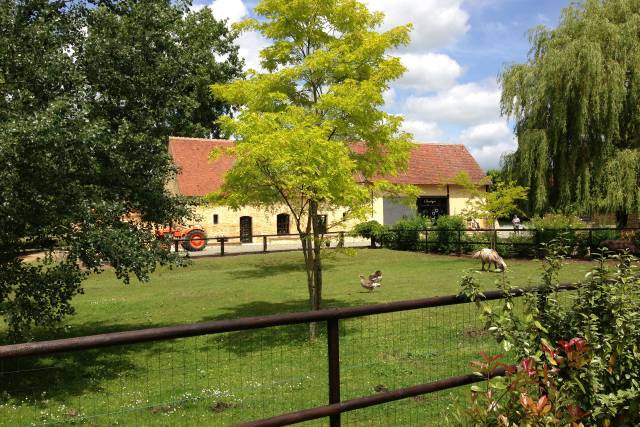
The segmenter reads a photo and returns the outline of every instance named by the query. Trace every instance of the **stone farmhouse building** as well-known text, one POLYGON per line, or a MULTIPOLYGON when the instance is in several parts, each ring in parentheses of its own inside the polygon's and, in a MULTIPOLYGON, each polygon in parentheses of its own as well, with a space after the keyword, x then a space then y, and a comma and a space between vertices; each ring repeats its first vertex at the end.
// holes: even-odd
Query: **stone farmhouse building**
MULTIPOLYGON (((416 185, 421 191, 419 197, 413 202, 400 203, 396 198, 379 197, 374 200, 371 218, 384 225, 392 225, 403 217, 419 214, 434 218, 439 216, 460 214, 465 207, 470 196, 464 188, 453 184, 454 176, 465 171, 483 192, 487 188, 479 183, 485 178, 485 174, 476 161, 462 144, 416 144, 411 153, 406 173, 387 179, 393 183, 416 185)), ((228 156, 223 156, 213 161, 209 159, 209 154, 213 149, 231 147, 234 141, 178 137, 170 137, 168 147, 171 157, 180 170, 175 180, 169 184, 169 189, 180 195, 198 198, 219 190, 223 182, 225 172, 232 167, 234 159, 228 156)), ((250 243, 252 235, 283 235, 297 232, 286 207, 266 210, 249 207, 236 211, 228 207, 203 204, 195 209, 200 219, 198 223, 210 237, 240 237, 241 242, 250 243)), ((324 222, 328 224, 341 221, 343 211, 325 212, 324 222)), ((332 229, 328 231, 348 231, 355 223, 345 222, 342 229, 332 229)))

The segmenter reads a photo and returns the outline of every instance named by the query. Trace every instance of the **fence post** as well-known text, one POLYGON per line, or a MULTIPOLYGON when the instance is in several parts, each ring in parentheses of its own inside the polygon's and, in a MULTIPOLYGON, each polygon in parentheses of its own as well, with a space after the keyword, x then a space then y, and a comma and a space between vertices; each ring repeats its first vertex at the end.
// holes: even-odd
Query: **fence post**
POLYGON ((179 240, 177 239, 174 240, 174 244, 175 252, 177 253, 179 250, 179 240))
POLYGON ((267 253, 267 236, 265 235, 261 236, 263 237, 263 252, 267 253))
MULTIPOLYGON (((328 365, 329 395, 329 404, 340 403, 340 365, 339 342, 339 319, 329 319, 327 322, 328 365)), ((340 427, 341 423, 341 414, 330 415, 330 427, 340 427)))
POLYGON ((425 230, 425 253, 429 253, 429 237, 428 230, 425 230))
POLYGON ((217 240, 220 242, 220 255, 223 256, 224 256, 224 243, 226 239, 225 238, 221 238, 217 240))
POLYGON ((340 231, 339 234, 339 239, 338 246, 336 247, 342 248, 344 247, 345 241, 344 242, 345 233, 344 231, 340 231))
POLYGON ((462 254, 462 231, 460 230, 458 230, 458 256, 461 256, 462 254))

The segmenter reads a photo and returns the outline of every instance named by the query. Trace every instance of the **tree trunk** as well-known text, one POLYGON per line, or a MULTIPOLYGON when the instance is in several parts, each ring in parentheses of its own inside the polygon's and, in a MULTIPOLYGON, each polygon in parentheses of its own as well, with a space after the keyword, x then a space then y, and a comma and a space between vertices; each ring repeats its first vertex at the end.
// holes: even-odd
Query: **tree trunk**
MULTIPOLYGON (((321 251, 322 239, 321 226, 317 212, 318 202, 309 202, 309 212, 307 232, 304 236, 301 235, 302 246, 305 259, 305 265, 307 276, 307 281, 309 296, 309 304, 311 310, 318 310, 321 308, 322 296, 322 274, 321 251)), ((317 333, 317 323, 310 323, 309 334, 311 340, 315 340, 317 333)))

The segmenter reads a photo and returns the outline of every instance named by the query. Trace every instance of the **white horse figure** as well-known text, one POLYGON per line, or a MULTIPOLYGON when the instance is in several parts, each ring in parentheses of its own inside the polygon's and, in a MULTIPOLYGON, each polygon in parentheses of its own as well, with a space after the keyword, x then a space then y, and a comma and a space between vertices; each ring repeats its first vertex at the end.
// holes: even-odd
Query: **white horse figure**
POLYGON ((479 258, 482 263, 482 271, 486 271, 484 270, 485 264, 488 264, 488 271, 490 271, 491 264, 494 264, 494 269, 497 270, 499 265, 502 271, 504 271, 508 268, 502 257, 495 250, 487 248, 483 248, 472 255, 473 258, 479 258))

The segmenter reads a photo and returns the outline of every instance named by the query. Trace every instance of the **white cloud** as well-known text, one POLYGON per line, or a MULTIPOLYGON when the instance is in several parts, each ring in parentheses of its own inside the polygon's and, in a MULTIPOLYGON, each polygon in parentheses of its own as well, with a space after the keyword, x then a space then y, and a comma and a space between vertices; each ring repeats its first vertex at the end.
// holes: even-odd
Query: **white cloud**
POLYGON ((413 120, 405 120, 402 127, 404 131, 408 132, 413 134, 413 139, 417 142, 432 142, 441 136, 442 136, 443 132, 436 123, 432 122, 428 122, 413 120))
POLYGON ((410 88, 414 90, 423 92, 443 90, 454 86, 458 78, 462 75, 463 71, 462 67, 454 60, 447 55, 432 53, 425 54, 400 54, 399 56, 407 71, 396 84, 402 86, 410 88))
POLYGON ((198 11, 205 7, 209 7, 212 11, 213 14, 216 19, 221 20, 228 19, 230 23, 238 22, 248 17, 249 12, 242 0, 215 0, 209 5, 202 4, 194 5, 190 8, 194 11, 198 11))
POLYGON ((505 121, 495 121, 493 122, 485 123, 465 129, 460 134, 459 141, 465 145, 484 169, 497 168, 503 154, 515 151, 517 147, 516 139, 505 121))
POLYGON ((497 142, 504 142, 513 140, 513 135, 506 122, 502 121, 497 121, 495 122, 485 123, 465 129, 460 135, 460 142, 464 143, 468 148, 494 144, 497 142))
POLYGON ((499 143, 493 145, 480 147, 469 150, 481 167, 485 170, 499 168, 501 159, 504 154, 515 151, 515 147, 508 143, 499 143))
POLYGON ((409 50, 414 51, 426 51, 447 46, 454 42, 467 32, 469 28, 469 16, 462 8, 462 0, 365 0, 371 10, 381 11, 385 13, 385 22, 382 29, 386 29, 409 23, 413 23, 413 30, 411 34, 412 41, 409 50))
POLYGON ((245 32, 240 35, 237 41, 239 45, 239 55, 245 59, 245 69, 252 69, 260 71, 261 69, 259 52, 270 44, 270 42, 260 34, 251 30, 250 32, 245 32))
POLYGON ((499 105, 500 95, 500 89, 495 85, 488 86, 475 83, 469 83, 456 86, 432 96, 410 96, 405 100, 404 111, 411 119, 415 119, 440 122, 446 122, 454 125, 471 126, 496 120, 500 117, 499 105))
POLYGON ((390 88, 384 92, 383 93, 383 97, 385 104, 386 107, 388 108, 394 105, 396 101, 396 95, 397 97, 396 91, 394 88, 390 88))

